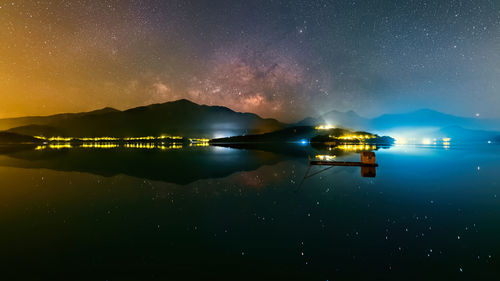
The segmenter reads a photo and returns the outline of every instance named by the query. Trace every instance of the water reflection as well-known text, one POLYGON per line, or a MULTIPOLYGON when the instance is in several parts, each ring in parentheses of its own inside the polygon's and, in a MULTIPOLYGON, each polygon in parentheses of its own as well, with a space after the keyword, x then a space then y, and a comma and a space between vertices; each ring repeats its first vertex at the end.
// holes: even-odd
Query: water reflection
MULTIPOLYGON (((498 262, 500 247, 498 176, 500 147, 462 147, 454 145, 451 149, 403 146, 376 150, 377 178, 360 178, 359 167, 333 167, 309 178, 298 188, 310 163, 307 156, 328 161, 360 162, 360 154, 339 149, 318 149, 305 146, 272 149, 263 147, 258 149, 217 147, 185 147, 171 150, 127 148, 96 149, 79 147, 37 150, 33 147, 0 148, 0 247, 3 251, 0 262, 15 272, 16 279, 26 279, 21 274, 32 274, 41 279, 40 274, 58 272, 71 277, 77 272, 82 279, 127 279, 144 280, 151 276, 161 280, 178 279, 215 280, 228 275, 250 280, 266 279, 333 280, 405 280, 410 272, 417 279, 427 280, 430 275, 439 280, 497 280, 500 273, 498 262)), ((311 174, 322 168, 314 166, 311 174)))
MULTIPOLYGON (((0 157, 0 165, 25 168, 43 168, 61 171, 73 171, 86 172, 106 176, 122 174, 131 176, 180 184, 185 184, 202 179, 224 177, 236 172, 255 170, 264 165, 270 165, 291 159, 307 163, 309 156, 340 158, 360 152, 360 146, 321 147, 299 146, 295 144, 275 145, 264 144, 240 145, 232 144, 221 146, 210 146, 205 142, 201 142, 184 145, 179 143, 161 143, 139 142, 121 144, 114 142, 85 142, 78 145, 72 145, 68 143, 55 143, 33 147, 29 146, 5 147, 0 153, 8 157, 0 157)), ((372 172, 362 168, 364 177, 372 172)), ((374 146, 362 146, 364 150, 377 148, 374 146)))
MULTIPOLYGON (((283 160, 278 155, 266 152, 256 152, 250 153, 240 150, 230 150, 225 153, 219 153, 212 149, 194 147, 183 149, 169 149, 158 146, 158 150, 121 148, 105 149, 88 149, 88 147, 76 147, 63 149, 59 147, 48 147, 47 149, 39 150, 27 149, 23 150, 19 148, 2 153, 8 157, 0 157, 0 165, 5 166, 27 168, 42 168, 63 171, 73 171, 86 172, 104 176, 112 176, 121 174, 153 180, 158 180, 180 184, 185 184, 202 179, 224 177, 238 171, 254 170, 263 165, 273 164, 283 160)), ((135 148, 148 148, 147 144, 133 146, 135 148)))

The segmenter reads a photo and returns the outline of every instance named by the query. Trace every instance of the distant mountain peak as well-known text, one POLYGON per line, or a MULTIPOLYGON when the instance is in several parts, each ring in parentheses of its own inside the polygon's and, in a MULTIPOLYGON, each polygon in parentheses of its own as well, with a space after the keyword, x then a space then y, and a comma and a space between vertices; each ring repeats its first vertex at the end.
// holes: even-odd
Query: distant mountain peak
POLYGON ((337 109, 333 110, 327 112, 321 115, 332 114, 347 114, 351 115, 360 116, 353 110, 344 111, 336 110, 337 109))
POLYGON ((352 116, 360 117, 361 116, 354 111, 355 110, 348 110, 350 111, 346 111, 345 114, 352 116))
POLYGON ((187 104, 200 105, 190 100, 183 98, 184 99, 180 99, 168 102, 166 103, 172 103, 187 104))
POLYGON ((444 115, 450 115, 439 111, 427 108, 422 108, 409 113, 418 114, 423 114, 444 115))
POLYGON ((89 114, 98 114, 114 112, 119 112, 120 110, 110 107, 104 107, 104 108, 88 112, 86 113, 89 114))
MULTIPOLYGON (((426 108, 420 108, 422 109, 418 109, 413 112, 439 112, 437 111, 432 109, 426 108)), ((441 113, 440 111, 439 113, 441 113)))

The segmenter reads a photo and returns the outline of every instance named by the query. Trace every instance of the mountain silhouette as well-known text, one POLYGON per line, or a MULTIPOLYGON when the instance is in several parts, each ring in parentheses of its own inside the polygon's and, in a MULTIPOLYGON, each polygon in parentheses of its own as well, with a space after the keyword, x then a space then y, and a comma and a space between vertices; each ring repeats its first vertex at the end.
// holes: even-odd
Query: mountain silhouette
POLYGON ((27 117, 4 119, 0 119, 0 129, 23 134, 52 136, 56 134, 62 136, 80 137, 107 136, 121 137, 157 135, 177 135, 185 137, 211 137, 238 135, 270 132, 284 127, 286 125, 274 119, 264 119, 253 113, 239 113, 225 107, 200 105, 185 99, 177 100, 177 101, 138 107, 122 111, 111 108, 105 108, 100 110, 83 113, 73 113, 39 117, 27 117))
POLYGON ((500 131, 500 119, 485 119, 479 118, 461 117, 429 109, 422 109, 411 112, 396 114, 384 114, 372 119, 361 117, 353 111, 342 112, 334 110, 321 115, 317 117, 308 117, 294 125, 301 126, 313 126, 327 124, 338 127, 350 128, 356 130, 383 131, 401 127, 428 127, 441 128, 453 126, 458 126, 472 130, 481 130, 500 131))
POLYGON ((399 114, 384 114, 372 120, 371 125, 372 126, 377 129, 382 129, 398 127, 439 127, 460 126, 468 129, 495 130, 500 130, 500 119, 485 119, 465 117, 461 117, 449 114, 442 113, 431 109, 420 109, 420 110, 399 114))
POLYGON ((394 114, 384 114, 375 118, 365 118, 352 111, 345 112, 333 110, 319 116, 305 118, 301 121, 293 124, 285 124, 273 119, 264 119, 253 113, 239 113, 225 107, 201 105, 182 99, 177 101, 138 107, 122 111, 109 107, 89 112, 77 113, 67 113, 48 116, 40 116, 0 119, 0 130, 7 130, 13 133, 28 135, 83 137, 102 136, 127 137, 154 135, 177 135, 185 137, 199 137, 216 138, 267 133, 289 127, 313 126, 327 124, 337 127, 358 130, 372 131, 384 134, 393 129, 402 128, 431 128, 435 130, 447 127, 457 126, 470 130, 500 131, 500 119, 488 119, 456 116, 429 109, 422 109, 406 113, 394 114))
POLYGON ((333 110, 328 112, 317 117, 308 117, 294 124, 294 126, 314 126, 326 124, 338 127, 348 128, 357 130, 361 130, 368 129, 370 125, 370 119, 362 117, 353 111, 342 112, 342 111, 333 110))
POLYGON ((19 134, 11 132, 0 132, 0 143, 1 145, 10 144, 34 144, 43 142, 41 140, 28 135, 19 134))

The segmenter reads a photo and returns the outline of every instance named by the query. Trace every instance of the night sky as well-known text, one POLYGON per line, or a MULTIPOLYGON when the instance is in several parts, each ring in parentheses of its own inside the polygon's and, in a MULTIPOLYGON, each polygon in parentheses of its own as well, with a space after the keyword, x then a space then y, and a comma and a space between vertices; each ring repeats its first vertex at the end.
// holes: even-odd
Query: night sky
POLYGON ((49 114, 92 110, 108 106, 120 109, 186 98, 198 103, 227 106, 237 111, 252 112, 290 122, 335 109, 343 111, 353 110, 364 116, 370 117, 382 114, 429 108, 463 116, 500 117, 500 0, 373 1, 248 1, 233 0, 223 1, 56 1, 0 1, 0 117, 49 114))

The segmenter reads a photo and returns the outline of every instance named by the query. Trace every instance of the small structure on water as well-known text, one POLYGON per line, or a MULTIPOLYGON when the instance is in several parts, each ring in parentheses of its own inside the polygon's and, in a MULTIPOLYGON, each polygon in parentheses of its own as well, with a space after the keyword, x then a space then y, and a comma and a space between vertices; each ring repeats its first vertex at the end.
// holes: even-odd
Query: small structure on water
POLYGON ((327 166, 352 166, 361 167, 361 177, 376 177, 376 168, 378 165, 376 162, 376 157, 374 152, 361 152, 361 162, 336 161, 324 160, 313 160, 309 158, 310 162, 310 165, 327 166))

